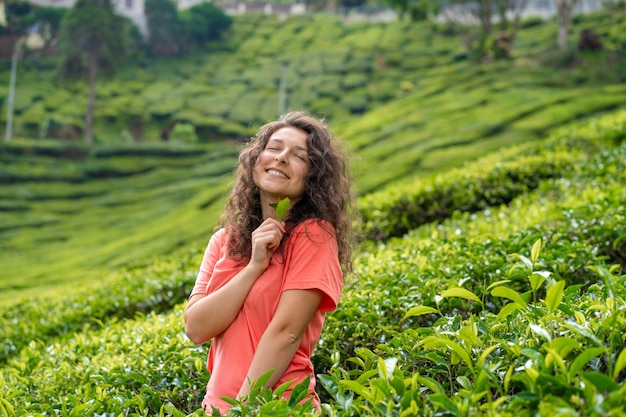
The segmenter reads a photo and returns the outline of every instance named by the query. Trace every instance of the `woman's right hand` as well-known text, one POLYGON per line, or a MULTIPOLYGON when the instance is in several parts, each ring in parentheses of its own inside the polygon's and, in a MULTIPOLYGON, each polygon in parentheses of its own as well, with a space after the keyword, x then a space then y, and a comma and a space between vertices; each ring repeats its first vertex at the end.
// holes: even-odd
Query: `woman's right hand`
POLYGON ((285 232, 285 223, 268 217, 252 234, 251 239, 252 249, 250 261, 248 266, 254 268, 260 274, 268 267, 274 252, 280 245, 283 236, 285 232))

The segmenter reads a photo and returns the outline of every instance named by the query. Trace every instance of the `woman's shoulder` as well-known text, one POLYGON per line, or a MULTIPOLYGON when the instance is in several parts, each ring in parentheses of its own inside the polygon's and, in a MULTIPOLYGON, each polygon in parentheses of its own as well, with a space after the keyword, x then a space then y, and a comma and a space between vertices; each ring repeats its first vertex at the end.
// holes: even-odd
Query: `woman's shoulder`
POLYGON ((227 236, 226 229, 222 227, 222 228, 217 229, 213 234, 210 239, 210 241, 220 246, 222 246, 227 236))
POLYGON ((325 220, 317 218, 311 218, 303 221, 296 225, 292 231, 292 235, 300 235, 307 236, 310 238, 314 237, 318 237, 322 238, 326 240, 330 238, 335 239, 335 230, 332 224, 325 220))

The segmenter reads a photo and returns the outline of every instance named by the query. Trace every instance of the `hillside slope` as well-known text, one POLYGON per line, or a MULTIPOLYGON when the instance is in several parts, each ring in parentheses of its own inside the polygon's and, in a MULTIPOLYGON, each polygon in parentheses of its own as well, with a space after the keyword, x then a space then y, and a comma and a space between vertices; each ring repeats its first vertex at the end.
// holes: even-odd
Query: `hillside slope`
MULTIPOLYGON (((601 81, 579 85, 574 80, 584 80, 585 66, 556 72, 540 65, 538 59, 556 29, 551 22, 524 28, 519 35, 514 61, 473 64, 462 58, 460 38, 443 30, 432 32, 428 25, 407 22, 347 24, 331 16, 317 15, 291 18, 279 23, 273 18, 250 16, 236 20, 231 49, 187 60, 152 61, 149 68, 128 68, 113 79, 99 83, 97 145, 90 151, 71 141, 16 141, 0 144, 0 208, 3 219, 0 229, 0 298, 10 299, 29 288, 96 278, 106 270, 156 254, 165 254, 176 247, 204 241, 215 224, 234 165, 240 140, 274 115, 280 62, 287 63, 288 106, 326 116, 337 134, 352 151, 357 191, 363 196, 399 182, 412 183, 507 146, 540 140, 552 129, 576 119, 590 117, 626 104, 626 85, 601 81), (198 145, 155 141, 172 120, 192 122, 205 142, 198 145), (148 143, 120 143, 125 124, 139 110, 148 143)), ((28 134, 30 122, 39 133, 43 125, 61 127, 49 117, 74 120, 81 111, 76 100, 67 100, 70 94, 80 98, 81 85, 63 86, 52 83, 52 70, 27 68, 20 72, 16 121, 28 134), (66 112, 69 105, 78 113, 66 112)), ((576 28, 606 23, 607 15, 601 13, 578 20, 576 28)), ((597 64, 604 58, 602 54, 588 58, 587 65, 597 64)))
MULTIPOLYGON (((510 81, 520 89, 530 88, 526 97, 533 97, 525 111, 539 111, 551 98, 565 104, 569 97, 556 98, 560 89, 593 83, 602 84, 619 82, 618 66, 608 53, 621 47, 606 41, 606 51, 578 56, 561 71, 546 67, 546 62, 559 61, 559 55, 552 57, 557 25, 535 19, 523 24, 517 38, 512 60, 503 65, 475 65, 469 61, 459 33, 453 26, 401 21, 386 23, 347 23, 339 17, 325 14, 295 16, 282 20, 276 17, 251 14, 236 18, 227 45, 183 59, 146 59, 121 70, 111 79, 100 78, 97 89, 96 120, 96 141, 101 143, 140 138, 144 141, 157 141, 170 136, 172 125, 177 122, 192 123, 203 140, 246 137, 253 133, 258 125, 277 116, 279 109, 279 83, 284 80, 286 108, 306 110, 327 117, 335 125, 358 119, 367 112, 416 92, 422 97, 446 90, 452 95, 481 88, 504 94, 510 81), (552 88, 557 88, 556 96, 544 96, 552 88)), ((15 100, 15 135, 33 138, 42 136, 80 138, 87 95, 84 80, 59 85, 55 77, 55 61, 40 59, 21 61, 15 100)), ((620 17, 607 12, 575 18, 571 32, 574 44, 582 29, 592 29, 607 39, 615 38, 613 32, 620 17)), ((575 111, 553 114, 558 120, 596 111, 603 106, 596 103, 584 110, 578 103, 575 111)), ((479 106, 489 113, 490 107, 471 94, 457 109, 479 106)), ((537 131, 550 124, 544 120, 534 120, 525 127, 537 131)), ((513 112, 503 123, 522 115, 514 113, 515 97, 503 104, 513 112)), ((0 71, 0 83, 9 83, 9 65, 0 71)), ((454 122, 473 129, 471 120, 458 119, 454 122)), ((593 99, 597 94, 591 90, 581 92, 593 99)), ((7 113, 4 107, 0 119, 3 123, 7 113)), ((421 126, 418 119, 413 127, 421 126)))

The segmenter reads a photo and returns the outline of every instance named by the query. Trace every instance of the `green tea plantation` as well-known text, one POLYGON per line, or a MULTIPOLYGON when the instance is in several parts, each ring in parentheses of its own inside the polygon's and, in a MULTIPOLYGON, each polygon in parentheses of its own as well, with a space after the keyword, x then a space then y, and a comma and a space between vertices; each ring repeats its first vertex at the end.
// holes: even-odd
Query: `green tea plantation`
MULTIPOLYGON (((325 116, 352 154, 363 238, 354 255, 354 273, 347 277, 338 310, 328 315, 313 360, 324 417, 406 416, 575 417, 626 416, 626 91, 625 81, 603 67, 606 55, 580 56, 582 65, 557 71, 545 66, 540 52, 557 31, 553 21, 522 24, 514 59, 476 64, 464 59, 459 37, 439 27, 426 42, 431 27, 404 22, 344 24, 339 17, 320 15, 281 20, 251 16, 235 21, 230 49, 183 62, 154 63, 154 68, 123 72, 101 84, 94 148, 73 140, 38 136, 44 115, 50 126, 78 125, 85 86, 62 87, 52 82, 51 71, 25 66, 16 119, 17 139, 0 143, 0 417, 89 416, 97 417, 204 416, 201 403, 209 376, 206 370, 207 345, 195 346, 184 334, 183 311, 206 246, 225 203, 242 138, 261 122, 275 116, 277 63, 288 57, 287 82, 292 106, 325 116), (194 126, 199 140, 160 140, 162 130, 173 118, 194 126), (134 117, 144 118, 144 141, 129 140, 126 130, 134 117)), ((262 377, 244 401, 233 400, 229 416, 316 416, 316 410, 304 399, 307 385, 298 385, 288 398, 263 387, 262 377)), ((592 26, 608 34, 610 21, 626 22, 605 12, 574 20, 574 29, 592 26)))

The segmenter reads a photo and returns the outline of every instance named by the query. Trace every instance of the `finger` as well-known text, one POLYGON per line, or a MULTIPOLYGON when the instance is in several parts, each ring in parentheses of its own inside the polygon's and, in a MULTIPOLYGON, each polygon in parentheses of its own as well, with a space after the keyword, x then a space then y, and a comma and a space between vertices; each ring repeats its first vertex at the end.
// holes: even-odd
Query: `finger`
POLYGON ((259 228, 270 228, 275 227, 283 233, 285 233, 286 229, 285 228, 285 222, 281 221, 276 220, 278 219, 269 218, 265 220, 264 221, 259 228))
POLYGON ((260 249, 273 250, 279 246, 282 239, 282 234, 280 231, 273 229, 275 230, 263 231, 256 231, 252 239, 253 249, 256 248, 260 249))

